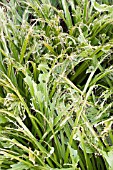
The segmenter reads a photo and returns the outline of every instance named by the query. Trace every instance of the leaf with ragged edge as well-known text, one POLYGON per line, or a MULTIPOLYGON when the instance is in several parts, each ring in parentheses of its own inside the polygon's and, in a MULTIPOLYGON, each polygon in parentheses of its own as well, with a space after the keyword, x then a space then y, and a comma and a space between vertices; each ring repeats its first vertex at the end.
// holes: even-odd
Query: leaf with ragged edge
MULTIPOLYGON (((85 143, 84 142, 86 153, 90 154, 94 153, 94 148, 92 148, 89 144, 85 143)), ((82 150, 83 150, 82 146, 80 145, 79 145, 82 150)))
MULTIPOLYGON (((100 125, 97 129, 101 135, 105 131, 106 135, 110 132, 110 140, 112 136, 111 128, 107 129, 112 126, 112 110, 111 105, 107 106, 108 102, 111 103, 111 99, 113 92, 109 90, 101 97, 99 97, 98 91, 93 88, 91 90, 94 96, 94 100, 89 90, 90 86, 100 83, 101 88, 99 91, 102 95, 102 90, 105 91, 105 88, 110 88, 108 81, 104 80, 108 77, 112 83, 113 78, 112 74, 113 70, 111 69, 107 70, 107 66, 112 64, 112 57, 111 53, 113 44, 112 39, 112 16, 111 11, 112 7, 104 5, 90 4, 97 0, 75 0, 64 0, 55 1, 53 0, 25 0, 25 3, 18 1, 11 0, 7 5, 12 6, 13 11, 7 10, 4 14, 3 20, 4 26, 2 38, 3 42, 0 41, 1 49, 0 70, 6 74, 15 86, 10 86, 11 83, 7 84, 8 81, 3 80, 1 74, 0 85, 0 106, 2 109, 2 114, 8 114, 8 120, 11 120, 11 124, 6 124, 6 128, 0 126, 0 133, 3 135, 8 133, 8 139, 17 138, 21 145, 10 147, 10 143, 3 143, 1 147, 5 150, 8 150, 10 153, 16 150, 17 154, 15 158, 11 155, 11 159, 6 156, 9 154, 2 154, 3 159, 0 159, 2 165, 1 169, 26 169, 26 163, 30 163, 34 167, 27 170, 35 169, 38 170, 62 170, 93 169, 86 167, 86 162, 84 158, 84 154, 91 160, 91 164, 94 170, 99 169, 103 166, 107 169, 112 168, 111 164, 104 163, 104 155, 96 155, 95 150, 96 149, 102 148, 98 140, 94 140, 94 135, 96 136, 91 126, 97 122, 102 124, 103 120, 108 121, 109 113, 107 117, 106 115, 109 111, 111 118, 109 122, 103 123, 105 126, 103 131, 100 125), (68 143, 72 130, 78 128, 78 125, 82 126, 85 133, 85 138, 75 139, 70 145, 70 149, 69 151, 68 143), (105 53, 110 55, 100 64, 97 70, 88 82, 83 95, 83 90, 90 72, 91 74, 96 66, 96 57, 98 60, 97 64, 104 55, 105 53), (17 22, 20 20, 18 15, 22 16, 24 9, 23 7, 27 8, 27 17, 23 17, 23 21, 17 22), (24 153, 24 149, 22 147, 26 149, 30 147, 32 152, 27 152, 22 158, 17 153, 24 153), (32 24, 37 19, 37 24, 32 27, 33 32, 29 33, 29 30, 32 24), (12 91, 17 94, 17 98, 8 96, 8 93, 12 94, 12 91), (65 163, 65 154, 68 147, 69 154, 65 163), (20 115, 20 110, 27 115, 24 122, 23 115, 25 114, 20 115), (13 110, 21 117, 12 116, 13 110), (11 59, 11 63, 7 62, 9 57, 17 59, 17 61, 11 59), (66 26, 68 27, 65 35, 62 28, 66 26), (56 8, 52 7, 49 5, 49 1, 56 6, 56 8), (76 158, 79 155, 78 165, 76 167, 76 158), (35 149, 39 152, 34 159, 35 149), (18 161, 22 162, 24 160, 25 165, 18 164, 18 161), (104 102, 100 101, 99 103, 95 103, 98 99, 102 99, 104 102), (38 144, 41 144, 47 151, 46 155, 44 149, 38 144), (17 63, 19 59, 18 54, 20 54, 20 62, 23 64, 17 63), (84 105, 83 110, 77 111, 84 105), (86 24, 82 23, 84 18, 86 24), (76 126, 73 129, 74 121, 76 126), (61 24, 63 18, 64 25, 61 24), (33 121, 29 121, 28 116, 33 121), (80 149, 81 139, 82 141, 82 145, 80 149), (7 168, 6 161, 8 162, 8 168, 7 168), (15 80, 17 80, 17 87, 15 82, 15 80), (8 49, 10 53, 6 53, 8 49), (71 80, 69 76, 73 76, 71 80), (76 118, 80 116, 80 120, 76 118), (96 147, 92 151, 93 146, 96 147), (103 32, 106 36, 103 37, 103 32), (34 103, 34 108, 31 107, 34 103), (77 144, 77 151, 75 146, 77 144), (26 76, 27 73, 30 77, 26 76), (41 159, 40 162, 37 158, 41 159), (100 102, 102 103, 99 107, 100 102), (10 74, 12 68, 12 73, 10 74), (20 105, 19 103, 24 103, 20 105)), ((106 138, 98 137, 102 139, 106 146, 107 152, 109 143, 105 143, 106 138)), ((110 154, 106 153, 107 160, 112 157, 110 154)), ((78 137, 78 130, 72 132, 78 137)), ((8 0, 1 0, 2 2, 6 2, 8 0)), ((102 2, 107 2, 107 0, 102 0, 102 2)), ((111 140, 109 144, 113 144, 111 140)))
POLYGON ((23 163, 19 162, 16 164, 11 165, 11 168, 7 170, 28 170, 30 168, 28 166, 23 163))
POLYGON ((1 137, 0 139, 2 146, 2 147, 7 148, 12 148, 14 144, 13 144, 9 141, 3 142, 1 137))
POLYGON ((35 157, 32 152, 29 152, 29 159, 34 165, 35 163, 35 157))
POLYGON ((70 155, 72 159, 74 166, 74 168, 75 166, 77 170, 78 161, 79 163, 79 158, 78 151, 74 149, 69 145, 71 144, 68 144, 69 149, 70 153, 70 155))
POLYGON ((107 153, 104 151, 102 151, 102 152, 104 156, 104 157, 112 170, 113 168, 113 150, 112 150, 107 153))
POLYGON ((47 73, 43 74, 39 74, 39 81, 40 83, 44 82, 48 82, 49 78, 49 74, 47 73))
POLYGON ((38 66, 38 70, 40 70, 46 73, 47 73, 47 71, 49 68, 47 64, 48 63, 40 63, 38 66))
POLYGON ((106 11, 111 12, 112 12, 112 8, 113 8, 112 6, 110 6, 103 4, 102 5, 98 4, 95 0, 94 5, 94 7, 97 11, 102 12, 106 11))
POLYGON ((33 81, 31 77, 27 75, 24 79, 27 84, 28 84, 30 91, 31 95, 34 96, 35 96, 35 95, 37 91, 37 84, 33 81))

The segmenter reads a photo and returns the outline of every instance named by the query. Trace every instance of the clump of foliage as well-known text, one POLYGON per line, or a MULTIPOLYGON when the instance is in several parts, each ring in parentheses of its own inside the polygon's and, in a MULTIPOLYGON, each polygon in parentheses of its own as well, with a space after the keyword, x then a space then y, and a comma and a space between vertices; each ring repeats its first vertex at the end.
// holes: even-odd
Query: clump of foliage
POLYGON ((113 133, 112 129, 113 115, 113 55, 112 51, 113 47, 113 5, 99 3, 94 0, 70 0, 72 1, 60 0, 57 2, 50 0, 11 0, 9 1, 3 0, 0 3, 0 169, 15 170, 19 169, 24 170, 51 170, 55 169, 70 170, 113 170, 113 164, 112 158, 113 150, 113 133))

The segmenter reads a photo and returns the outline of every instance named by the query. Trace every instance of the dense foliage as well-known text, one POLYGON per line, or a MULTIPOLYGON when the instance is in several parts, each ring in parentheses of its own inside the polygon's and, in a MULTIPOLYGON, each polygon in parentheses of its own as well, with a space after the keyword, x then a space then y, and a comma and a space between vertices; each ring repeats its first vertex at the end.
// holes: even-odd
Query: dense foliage
POLYGON ((70 170, 112 170, 113 168, 113 112, 113 21, 113 10, 112 1, 102 0, 104 1, 86 0, 60 0, 56 1, 52 0, 1 0, 0 5, 0 166, 1 170, 51 170, 55 169, 70 170))

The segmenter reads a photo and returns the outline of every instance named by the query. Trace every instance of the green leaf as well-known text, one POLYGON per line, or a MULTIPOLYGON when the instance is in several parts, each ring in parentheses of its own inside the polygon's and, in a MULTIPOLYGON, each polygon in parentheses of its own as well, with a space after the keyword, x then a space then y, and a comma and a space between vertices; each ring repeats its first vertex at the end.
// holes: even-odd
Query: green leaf
POLYGON ((102 152, 104 156, 104 157, 112 170, 113 168, 113 150, 112 150, 108 152, 106 152, 102 151, 102 152))
POLYGON ((112 8, 113 8, 112 6, 110 6, 103 4, 101 5, 95 1, 94 3, 94 7, 97 11, 102 12, 106 11, 111 12, 112 12, 112 8))
POLYGON ((20 56, 20 62, 21 64, 24 58, 25 54, 25 53, 27 49, 27 47, 29 40, 31 32, 31 29, 30 29, 23 42, 21 51, 20 56))
POLYGON ((68 7, 68 2, 67 4, 66 0, 62 0, 62 4, 65 14, 66 22, 69 29, 71 29, 72 25, 72 22, 70 13, 68 7))
POLYGON ((21 162, 18 162, 18 163, 11 165, 11 168, 7 170, 21 170, 19 169, 24 170, 28 170, 29 168, 30 167, 21 162))
POLYGON ((8 120, 4 115, 0 115, 0 124, 4 124, 4 123, 8 122, 8 120))

